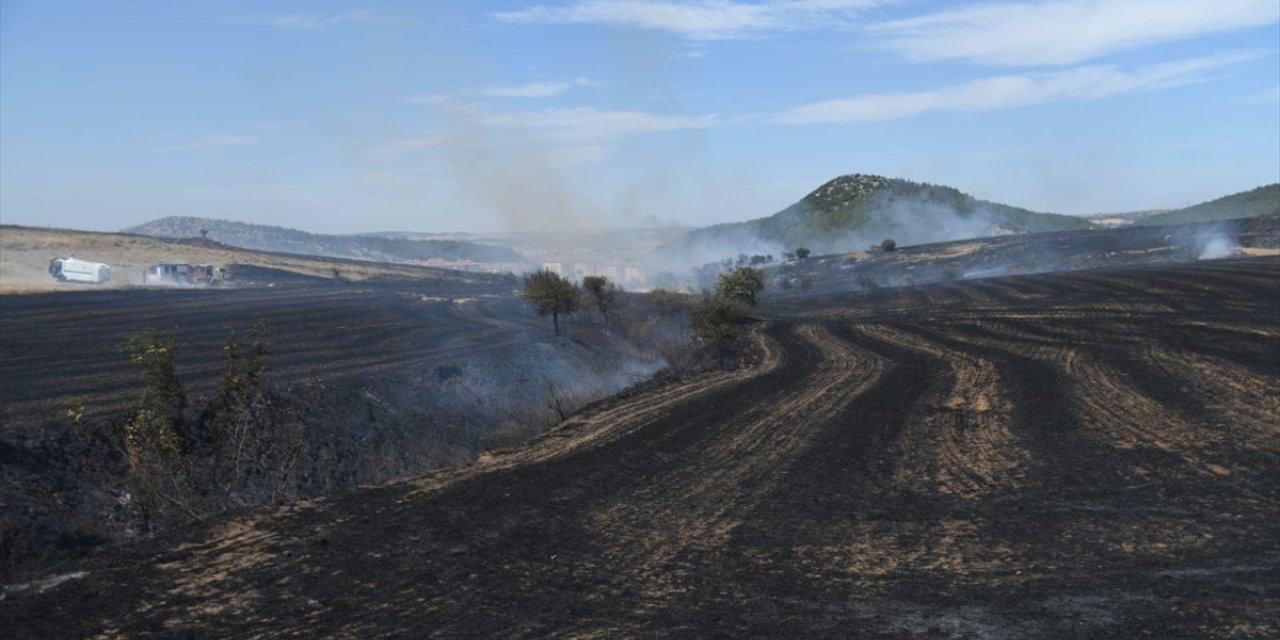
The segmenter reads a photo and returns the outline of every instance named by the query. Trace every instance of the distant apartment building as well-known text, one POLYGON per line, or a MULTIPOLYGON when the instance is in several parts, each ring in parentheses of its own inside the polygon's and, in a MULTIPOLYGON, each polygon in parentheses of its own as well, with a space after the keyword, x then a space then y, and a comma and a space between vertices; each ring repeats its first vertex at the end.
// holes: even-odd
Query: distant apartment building
POLYGON ((623 268, 623 272, 621 282, 628 286, 632 286, 645 284, 647 275, 643 269, 628 266, 623 268))

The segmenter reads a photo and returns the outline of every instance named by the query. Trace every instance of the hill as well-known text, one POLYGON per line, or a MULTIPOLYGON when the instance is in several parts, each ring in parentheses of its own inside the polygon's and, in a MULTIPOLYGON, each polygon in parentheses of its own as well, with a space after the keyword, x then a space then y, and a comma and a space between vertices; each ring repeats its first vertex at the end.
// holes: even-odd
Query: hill
POLYGON ((817 188, 798 202, 771 216, 739 223, 717 225, 693 232, 684 241, 690 247, 730 244, 748 250, 756 250, 757 245, 790 248, 805 246, 818 253, 838 253, 864 248, 868 244, 892 236, 900 246, 1017 233, 1090 228, 1090 222, 1077 217, 1042 213, 977 199, 954 188, 863 174, 839 176, 817 188))
POLYGON ((1184 208, 1141 218, 1135 223, 1146 225, 1178 224, 1197 222, 1208 222, 1231 219, 1252 217, 1280 212, 1280 183, 1274 183, 1184 208))
POLYGON ((394 238, 374 235, 335 235, 317 234, 288 228, 216 219, 182 216, 170 216, 125 229, 125 232, 164 238, 187 238, 200 237, 207 231, 207 237, 230 246, 268 251, 391 262, 400 262, 409 260, 463 262, 502 263, 517 264, 525 261, 521 255, 508 248, 456 240, 394 238))

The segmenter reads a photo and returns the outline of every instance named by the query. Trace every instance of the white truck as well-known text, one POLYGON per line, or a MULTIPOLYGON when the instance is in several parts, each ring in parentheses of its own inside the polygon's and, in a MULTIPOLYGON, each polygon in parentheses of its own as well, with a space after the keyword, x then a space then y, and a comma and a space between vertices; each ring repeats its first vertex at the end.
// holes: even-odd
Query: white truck
POLYGON ((106 264, 81 260, 70 256, 66 258, 54 258, 49 265, 49 273, 60 281, 95 283, 104 283, 110 281, 110 267, 106 264))

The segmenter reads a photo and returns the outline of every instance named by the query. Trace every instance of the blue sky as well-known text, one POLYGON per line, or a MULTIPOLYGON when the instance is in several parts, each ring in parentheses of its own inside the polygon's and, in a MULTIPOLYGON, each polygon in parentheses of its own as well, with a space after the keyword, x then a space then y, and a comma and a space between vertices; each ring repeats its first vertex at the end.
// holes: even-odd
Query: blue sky
POLYGON ((1274 0, 1070 0, 988 3, 846 0, 660 2, 649 0, 581 0, 553 2, 6 2, 0 3, 0 219, 7 223, 113 230, 165 215, 211 216, 331 232, 383 230, 466 231, 719 222, 769 215, 833 176, 861 171, 949 185, 989 199, 1046 211, 1080 213, 1175 207, 1280 180, 1280 4, 1274 0))

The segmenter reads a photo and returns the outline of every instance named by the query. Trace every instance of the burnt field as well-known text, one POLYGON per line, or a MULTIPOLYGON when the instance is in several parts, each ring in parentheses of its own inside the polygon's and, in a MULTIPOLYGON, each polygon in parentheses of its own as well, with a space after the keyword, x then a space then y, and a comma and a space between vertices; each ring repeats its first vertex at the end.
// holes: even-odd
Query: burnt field
POLYGON ((681 637, 1204 638, 1269 637, 1280 629, 1280 259, 1259 258, 966 281, 834 296, 779 298, 764 308, 752 334, 759 356, 753 366, 677 380, 590 406, 524 447, 488 452, 466 467, 279 509, 253 512, 216 526, 191 529, 155 547, 61 566, 47 580, 8 586, 0 610, 6 629, 28 637, 106 635, 149 637, 329 634, 342 637, 681 637))
POLYGON ((177 372, 194 407, 210 398, 223 368, 223 344, 232 330, 242 332, 261 319, 271 327, 268 378, 284 397, 300 399, 309 431, 309 462, 297 491, 312 496, 467 462, 483 448, 534 432, 547 422, 546 389, 550 384, 572 404, 617 392, 661 365, 640 348, 642 339, 619 331, 603 337, 595 320, 584 316, 568 327, 568 337, 553 340, 550 321, 535 317, 507 284, 401 280, 344 283, 261 270, 250 273, 260 286, 199 289, 128 289, 3 296, 0 301, 0 575, 6 581, 37 572, 44 566, 109 543, 139 539, 136 518, 122 505, 128 492, 121 479, 123 461, 91 436, 126 415, 142 386, 122 347, 130 334, 152 327, 175 332, 177 372), (68 397, 84 402, 86 427, 76 428, 65 415, 68 397))

